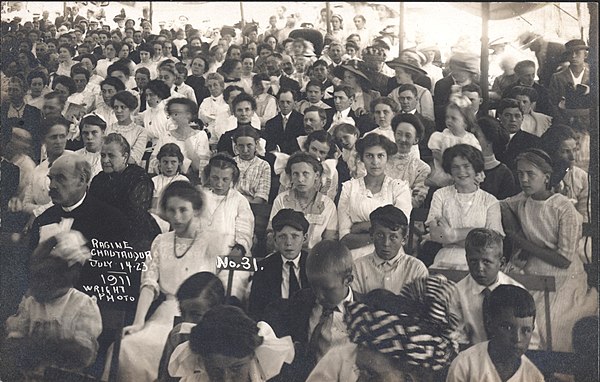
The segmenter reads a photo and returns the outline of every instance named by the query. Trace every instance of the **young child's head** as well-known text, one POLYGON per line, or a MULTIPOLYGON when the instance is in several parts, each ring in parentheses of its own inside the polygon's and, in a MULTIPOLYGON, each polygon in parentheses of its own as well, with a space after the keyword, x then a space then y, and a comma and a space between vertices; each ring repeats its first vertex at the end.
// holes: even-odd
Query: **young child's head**
POLYGON ((450 102, 446 108, 446 115, 445 120, 446 126, 454 135, 458 136, 462 136, 466 132, 472 131, 476 123, 474 114, 471 113, 471 109, 467 106, 468 107, 459 107, 455 102, 450 102))
POLYGON ((319 131, 314 131, 308 135, 303 147, 306 152, 316 158, 317 160, 322 161, 334 158, 336 150, 336 146, 333 137, 327 132, 323 130, 317 130, 319 131))
POLYGON ((181 170, 181 166, 183 162, 184 157, 178 145, 174 143, 167 143, 161 147, 157 155, 157 159, 159 160, 159 170, 161 174, 168 177, 172 177, 178 174, 181 170))
POLYGON ((315 245, 310 252, 306 262, 306 270, 308 281, 320 304, 325 308, 334 308, 344 300, 349 292, 349 286, 353 280, 352 269, 353 262, 351 253, 347 247, 338 241, 332 240, 323 240, 315 245))
POLYGON ((66 294, 78 281, 83 264, 92 257, 88 248, 85 246, 86 240, 79 231, 69 231, 60 233, 39 244, 32 254, 30 269, 30 286, 29 291, 34 298, 40 303, 46 303, 51 301, 66 294))
POLYGON ((398 208, 390 204, 376 209, 368 216, 371 222, 370 235, 375 247, 376 255, 382 259, 389 260, 393 258, 398 254, 405 242, 408 231, 408 220, 405 214, 398 208))
POLYGON ((272 224, 274 235, 275 247, 287 260, 292 260, 299 256, 304 243, 307 239, 307 235, 309 224, 302 212, 295 211, 291 209, 282 209, 273 217, 272 224))
POLYGON ((338 144, 344 149, 349 150, 353 150, 360 134, 359 130, 353 125, 344 123, 338 125, 334 127, 333 135, 338 144))
POLYGON ((167 111, 168 115, 175 123, 179 127, 189 126, 191 121, 194 119, 197 114, 198 107, 196 103, 192 101, 187 98, 171 98, 167 103, 167 111))
POLYGON ((225 298, 225 291, 222 283, 218 277, 210 272, 199 272, 186 279, 180 286, 177 291, 176 295, 179 305, 183 322, 199 323, 207 312, 214 307, 223 305, 225 298))
POLYGON ((82 118, 79 126, 81 137, 87 151, 94 153, 99 152, 101 148, 105 131, 107 127, 106 121, 93 113, 82 118))
POLYGON ((255 157, 256 153, 256 148, 260 139, 260 135, 258 131, 253 127, 244 125, 239 127, 234 135, 233 139, 237 153, 242 160, 249 161, 255 157))
POLYGON ((309 59, 307 57, 300 55, 301 56, 296 56, 294 60, 294 68, 297 74, 305 74, 310 63, 309 59))
POLYGON ((321 101, 323 94, 322 83, 317 80, 311 80, 307 83, 306 88, 306 92, 307 100, 312 104, 316 104, 320 101, 321 101))
POLYGON ((250 374, 252 361, 255 356, 255 350, 263 343, 263 338, 258 333, 257 323, 246 315, 242 309, 232 306, 223 305, 215 307, 206 313, 201 321, 191 331, 189 343, 191 350, 202 358, 209 380, 214 381, 246 381, 251 379, 250 374))
POLYGON ((497 353, 509 360, 518 360, 525 353, 528 348, 535 325, 536 307, 533 298, 528 291, 520 287, 512 285, 501 285, 494 289, 486 300, 483 305, 483 311, 486 331, 490 340, 490 347, 496 347, 497 353))
POLYGON ((485 228, 475 228, 469 232, 465 240, 466 259, 470 274, 475 281, 479 284, 487 287, 495 283, 498 277, 498 273, 505 264, 506 259, 503 253, 503 237, 497 232, 493 230, 485 228))
POLYGON ((291 155, 285 167, 286 174, 290 177, 293 189, 303 193, 315 189, 319 190, 321 183, 321 176, 323 173, 323 166, 316 158, 305 152, 298 152, 291 155))
POLYGON ((178 62, 175 64, 176 76, 174 83, 178 86, 182 85, 187 78, 188 71, 186 66, 184 63, 178 62))
POLYGON ((206 84, 207 88, 209 91, 212 97, 217 97, 223 94, 224 86, 224 79, 222 75, 218 73, 211 73, 207 75, 206 84))
POLYGON ((166 214, 166 219, 177 234, 186 233, 190 227, 194 218, 200 216, 204 203, 201 193, 187 181, 174 181, 164 189, 160 202, 160 208, 166 214))
POLYGON ((214 194, 219 195, 226 195, 231 187, 236 184, 240 176, 240 172, 236 162, 228 154, 218 154, 211 158, 208 164, 204 169, 204 178, 214 194))

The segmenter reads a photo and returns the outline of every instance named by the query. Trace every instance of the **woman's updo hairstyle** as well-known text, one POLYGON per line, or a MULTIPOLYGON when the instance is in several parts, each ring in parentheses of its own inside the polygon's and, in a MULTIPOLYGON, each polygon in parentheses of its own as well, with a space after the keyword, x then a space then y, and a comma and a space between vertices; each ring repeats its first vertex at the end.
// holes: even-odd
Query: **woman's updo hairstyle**
POLYGON ((378 146, 382 147, 386 152, 387 156, 389 157, 396 154, 398 150, 397 145, 391 141, 386 137, 380 134, 374 133, 365 136, 359 140, 356 144, 356 149, 358 153, 360 159, 363 160, 364 153, 368 148, 378 146))
POLYGON ((212 157, 207 165, 204 169, 204 176, 207 182, 210 176, 211 169, 214 167, 222 169, 232 168, 233 172, 232 178, 233 184, 237 184, 240 175, 240 171, 235 160, 225 153, 219 153, 212 157))
POLYGON ((515 164, 522 160, 529 162, 545 174, 549 174, 550 176, 548 184, 546 185, 547 189, 551 189, 560 183, 568 170, 569 164, 561 160, 554 161, 546 152, 540 149, 532 148, 534 149, 529 149, 518 155, 515 160, 515 164))
POLYGON ((192 329, 189 342, 191 350, 195 353, 203 357, 207 357, 213 354, 217 354, 240 359, 254 354, 254 351, 263 343, 263 338, 258 335, 259 330, 255 321, 248 317, 242 309, 232 306, 223 305, 221 306, 216 306, 205 314, 201 322, 192 329))
POLYGON ((113 143, 115 143, 120 147, 120 151, 123 156, 127 156, 127 158, 129 158, 131 150, 130 144, 128 142, 121 134, 117 133, 111 133, 104 137, 103 145, 107 145, 113 143))
POLYGON ((160 209, 165 210, 168 199, 172 197, 177 197, 182 199, 191 203, 194 210, 198 211, 202 209, 204 205, 204 201, 201 193, 190 183, 186 181, 174 181, 165 188, 162 194, 160 202, 160 209))

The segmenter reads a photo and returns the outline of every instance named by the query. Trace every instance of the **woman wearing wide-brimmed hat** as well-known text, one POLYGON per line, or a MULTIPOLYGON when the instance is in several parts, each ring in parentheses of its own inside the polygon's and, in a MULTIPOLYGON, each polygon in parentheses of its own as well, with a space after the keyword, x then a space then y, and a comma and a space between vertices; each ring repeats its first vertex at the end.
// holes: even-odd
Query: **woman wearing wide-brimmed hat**
POLYGON ((354 110, 357 115, 368 114, 370 105, 373 100, 378 98, 382 95, 378 91, 372 90, 371 81, 364 72, 364 64, 357 60, 350 60, 344 64, 340 65, 333 69, 334 76, 339 79, 345 84, 353 88, 355 92, 355 100, 352 106, 352 110, 354 110))
MULTIPOLYGON (((414 79, 418 76, 427 74, 424 70, 414 65, 404 61, 401 59, 397 58, 386 63, 389 67, 395 70, 396 75, 395 78, 399 86, 405 84, 413 84, 417 89, 417 105, 416 109, 420 114, 429 119, 434 120, 434 113, 433 98, 429 90, 424 87, 414 83, 414 79)), ((390 92, 389 97, 400 103, 399 96, 398 87, 390 92)))

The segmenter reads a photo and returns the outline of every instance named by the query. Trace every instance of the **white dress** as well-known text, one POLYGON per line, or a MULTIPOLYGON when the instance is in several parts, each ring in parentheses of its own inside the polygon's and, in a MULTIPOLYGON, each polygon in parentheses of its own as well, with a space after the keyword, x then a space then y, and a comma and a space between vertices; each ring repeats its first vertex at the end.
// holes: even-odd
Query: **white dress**
MULTIPOLYGON (((251 256, 251 250, 253 242, 254 226, 254 216, 247 199, 238 191, 231 188, 225 196, 220 196, 205 188, 203 193, 205 205, 200 218, 200 224, 211 239, 206 252, 214 258, 218 256, 226 256, 231 252, 232 248, 236 243, 242 245, 246 251, 246 256, 251 256)), ((243 301, 247 291, 248 272, 234 272, 234 277, 232 289, 232 294, 243 301)), ((226 278, 223 286, 227 285, 226 278)))
MULTIPOLYGON (((568 198, 560 194, 555 194, 545 200, 534 200, 521 193, 501 202, 512 210, 520 221, 523 233, 528 240, 538 246, 556 251, 566 258, 571 262, 567 269, 562 269, 549 264, 536 257, 530 256, 524 268, 526 274, 554 276, 556 285, 556 292, 550 293, 550 307, 553 344, 553 351, 559 351, 568 352, 572 351, 572 330, 575 323, 580 319, 587 316, 597 315, 598 303, 598 291, 593 288, 588 290, 587 281, 587 274, 584 270, 581 260, 577 252, 582 224, 581 218, 568 198)), ((541 290, 532 293, 536 303, 537 317, 539 317, 540 333, 542 341, 546 341, 544 294, 541 290)))
MULTIPOLYGON (((411 192, 406 181, 385 176, 381 189, 377 194, 373 194, 366 186, 364 182, 364 178, 352 179, 342 184, 342 190, 338 204, 339 236, 342 238, 350 233, 353 223, 369 222, 369 214, 379 207, 391 204, 402 210, 409 220, 412 208, 411 192)), ((351 250, 354 259, 364 256, 374 251, 374 246, 371 244, 363 247, 351 250)))
MULTIPOLYGON (((228 278, 226 272, 217 273, 215 257, 207 250, 212 237, 206 231, 200 230, 195 240, 191 238, 177 238, 177 254, 183 257, 177 258, 175 254, 175 235, 174 231, 158 235, 152 243, 151 252, 151 257, 146 259, 141 277, 141 288, 148 287, 154 292, 156 298, 160 292, 166 295, 166 299, 146 322, 144 328, 139 332, 123 337, 119 357, 119 381, 154 382, 158 376, 158 368, 163 349, 169 333, 173 327, 173 318, 180 314, 178 304, 175 295, 180 285, 189 277, 198 272, 205 271, 215 273, 226 283, 228 278)), ((105 374, 106 378, 110 369, 111 349, 108 354, 105 374)))
MULTIPOLYGON (((487 228, 495 230, 504 236, 501 218, 500 205, 494 196, 480 189, 472 193, 458 193, 455 186, 447 186, 434 192, 426 225, 432 224, 437 217, 444 217, 453 229, 470 228, 487 228)), ((464 243, 446 244, 437 254, 432 267, 447 269, 468 270, 465 255, 464 243)))

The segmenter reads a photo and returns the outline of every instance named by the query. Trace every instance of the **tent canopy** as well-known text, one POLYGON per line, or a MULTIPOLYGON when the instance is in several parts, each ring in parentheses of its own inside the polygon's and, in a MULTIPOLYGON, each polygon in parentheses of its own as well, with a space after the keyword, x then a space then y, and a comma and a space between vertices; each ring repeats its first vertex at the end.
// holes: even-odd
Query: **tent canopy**
MULTIPOLYGON (((503 20, 513 18, 546 6, 549 3, 530 3, 504 2, 490 3, 490 20, 503 20)), ((455 7, 477 16, 481 16, 481 3, 449 3, 455 7)))

